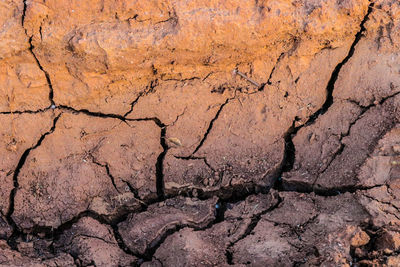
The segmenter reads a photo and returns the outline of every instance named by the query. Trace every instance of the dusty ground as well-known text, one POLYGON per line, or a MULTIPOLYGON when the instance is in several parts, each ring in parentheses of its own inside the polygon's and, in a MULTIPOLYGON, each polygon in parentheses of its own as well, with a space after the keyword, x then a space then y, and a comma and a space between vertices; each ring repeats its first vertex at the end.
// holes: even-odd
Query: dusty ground
POLYGON ((400 3, 396 0, 317 0, 193 1, 163 0, 139 1, 117 0, 2 0, 0 4, 0 223, 0 266, 368 266, 400 266, 400 3))

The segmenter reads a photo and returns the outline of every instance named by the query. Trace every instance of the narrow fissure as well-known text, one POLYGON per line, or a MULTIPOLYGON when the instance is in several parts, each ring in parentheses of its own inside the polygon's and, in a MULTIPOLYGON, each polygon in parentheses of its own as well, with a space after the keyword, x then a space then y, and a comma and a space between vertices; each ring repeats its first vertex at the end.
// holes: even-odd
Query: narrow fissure
POLYGON ((109 225, 111 226, 113 231, 114 237, 116 240, 119 248, 125 252, 126 253, 130 255, 132 255, 140 259, 144 257, 141 255, 139 255, 130 250, 128 246, 127 246, 123 240, 123 239, 118 230, 118 228, 117 224, 112 224, 114 225, 109 225))
POLYGON ((168 229, 163 235, 152 241, 146 249, 142 257, 144 260, 145 261, 151 261, 154 255, 158 249, 164 242, 166 239, 167 238, 177 232, 186 227, 186 225, 178 225, 170 229, 168 229))
POLYGON ((208 162, 206 158, 207 157, 201 157, 191 156, 185 157, 187 156, 175 156, 175 155, 173 156, 177 159, 186 160, 202 160, 207 167, 213 172, 215 172, 215 170, 208 162))
POLYGON ((33 36, 29 37, 29 43, 30 45, 29 50, 32 55, 34 58, 40 70, 44 73, 49 89, 49 97, 50 105, 51 107, 55 107, 55 103, 53 99, 54 97, 54 93, 52 84, 49 73, 45 70, 44 69, 37 57, 35 53, 33 51, 34 47, 32 42, 33 36))
POLYGON ((22 27, 24 28, 25 19, 27 7, 27 3, 25 2, 28 0, 23 0, 23 10, 21 20, 22 27))
MULTIPOLYGON (((122 121, 128 121, 128 119, 124 118, 124 116, 116 114, 110 114, 98 112, 93 112, 86 109, 80 109, 78 110, 72 107, 67 106, 63 105, 59 105, 57 108, 64 110, 70 111, 76 113, 82 113, 89 116, 104 118, 111 118, 118 119, 122 121)), ((144 118, 143 120, 145 120, 144 118)), ((133 121, 132 119, 131 121, 133 121)))
POLYGON ((123 117, 127 117, 133 110, 134 107, 141 97, 142 97, 143 93, 139 93, 139 94, 133 102, 131 103, 130 110, 126 112, 123 116, 123 117))
POLYGON ((105 164, 105 167, 107 174, 109 177, 113 185, 117 192, 119 192, 119 191, 116 185, 115 180, 113 176, 110 171, 109 165, 107 164, 105 164))
POLYGON ((211 120, 207 129, 203 137, 198 145, 194 150, 191 155, 194 155, 202 146, 206 140, 208 136, 212 129, 215 122, 218 118, 219 116, 226 104, 228 104, 231 99, 234 99, 232 98, 228 98, 219 108, 216 114, 212 120, 211 120))
POLYGON ((150 82, 150 83, 143 92, 140 92, 136 98, 131 104, 130 110, 126 112, 123 116, 123 117, 127 117, 130 113, 132 113, 134 107, 138 102, 141 97, 155 91, 155 88, 158 84, 158 80, 156 79, 151 81, 150 82))
POLYGON ((138 201, 141 207, 141 212, 143 212, 147 210, 149 203, 147 203, 141 200, 141 198, 139 196, 138 190, 133 187, 128 181, 122 180, 125 183, 129 190, 133 195, 136 200, 137 201, 138 201))
POLYGON ((18 110, 12 111, 8 111, 0 112, 0 114, 6 115, 17 114, 36 114, 45 112, 51 109, 51 107, 47 107, 47 108, 35 110, 24 110, 22 111, 18 110))
POLYGON ((101 215, 91 210, 87 210, 80 213, 69 221, 65 222, 55 229, 48 227, 37 227, 33 229, 31 234, 36 235, 40 233, 44 234, 44 238, 52 241, 50 248, 56 255, 58 247, 54 247, 56 241, 58 241, 62 234, 66 231, 70 229, 81 219, 87 217, 91 218, 95 220, 104 225, 108 225, 112 228, 113 234, 119 248, 129 255, 132 255, 140 259, 142 256, 134 253, 127 247, 118 231, 118 223, 125 220, 130 213, 126 213, 120 216, 116 220, 111 221, 105 218, 101 215))
POLYGON ((109 177, 112 184, 115 190, 119 193, 120 193, 119 189, 117 187, 115 182, 115 178, 113 176, 110 171, 109 165, 107 163, 103 164, 100 163, 96 161, 94 157, 92 155, 92 162, 97 165, 101 167, 105 168, 108 178, 109 177))
POLYGON ((285 53, 281 53, 277 60, 277 61, 273 67, 267 80, 266 84, 270 85, 272 84, 271 80, 277 66, 280 61, 283 57, 285 53))

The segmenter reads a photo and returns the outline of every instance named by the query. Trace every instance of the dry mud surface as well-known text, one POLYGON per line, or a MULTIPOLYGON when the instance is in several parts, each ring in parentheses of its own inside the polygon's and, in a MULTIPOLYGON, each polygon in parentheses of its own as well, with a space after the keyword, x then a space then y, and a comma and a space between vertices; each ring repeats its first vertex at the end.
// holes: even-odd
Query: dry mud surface
POLYGON ((400 266, 400 3, 396 0, 298 0, 213 1, 157 0, 144 1, 110 0, 1 0, 0 8, 0 266, 353 266, 400 266))

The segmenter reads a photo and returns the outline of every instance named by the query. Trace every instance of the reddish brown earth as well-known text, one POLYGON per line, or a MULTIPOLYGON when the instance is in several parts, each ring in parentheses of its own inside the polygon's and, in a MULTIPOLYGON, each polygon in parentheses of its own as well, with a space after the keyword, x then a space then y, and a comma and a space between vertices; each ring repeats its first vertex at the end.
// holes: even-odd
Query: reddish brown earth
POLYGON ((137 1, 117 0, 2 0, 0 6, 0 266, 354 266, 400 266, 400 3, 396 0, 323 0, 188 1, 166 0, 137 1))

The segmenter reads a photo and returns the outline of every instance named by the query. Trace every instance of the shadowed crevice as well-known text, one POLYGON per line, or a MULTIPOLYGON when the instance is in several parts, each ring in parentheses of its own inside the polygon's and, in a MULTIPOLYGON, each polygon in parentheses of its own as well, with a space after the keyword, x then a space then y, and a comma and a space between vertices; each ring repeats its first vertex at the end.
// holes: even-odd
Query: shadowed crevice
POLYGON ((12 218, 15 206, 15 198, 19 185, 18 177, 20 172, 24 165, 31 151, 35 149, 40 146, 46 137, 51 134, 55 131, 57 122, 62 114, 61 112, 59 115, 54 118, 52 128, 41 136, 35 145, 25 150, 21 157, 13 174, 13 188, 11 191, 9 198, 9 205, 8 210, 6 214, 6 218, 9 224, 12 226, 13 230, 12 236, 8 240, 10 247, 15 247, 15 239, 21 235, 21 233, 16 223, 12 218))
POLYGON ((158 120, 159 124, 157 125, 161 128, 160 137, 160 144, 163 150, 159 155, 157 158, 156 167, 156 185, 158 200, 162 202, 165 198, 165 194, 164 175, 164 160, 166 155, 168 151, 168 146, 166 142, 166 131, 167 127, 162 123, 158 120))
POLYGON ((103 113, 99 112, 93 112, 86 109, 76 109, 72 107, 63 105, 59 105, 57 108, 75 113, 81 113, 90 116, 104 118, 111 118, 118 119, 122 121, 126 121, 128 120, 124 118, 124 116, 116 114, 103 113))
POLYGON ((27 0, 23 0, 23 8, 21 20, 22 27, 24 27, 26 13, 27 7, 27 0))
MULTIPOLYGON (((332 105, 333 103, 333 93, 335 88, 335 84, 338 78, 340 72, 342 68, 349 60, 354 54, 356 46, 363 36, 365 29, 366 31, 365 24, 368 20, 369 16, 372 11, 374 4, 375 3, 371 2, 368 8, 368 10, 362 21, 360 25, 360 30, 356 33, 355 38, 349 50, 347 55, 334 69, 328 82, 326 89, 326 98, 324 103, 321 108, 314 113, 308 118, 307 122, 299 126, 295 127, 295 124, 298 119, 297 117, 294 119, 292 124, 284 136, 285 144, 285 150, 284 161, 282 165, 282 169, 279 176, 275 183, 274 188, 278 190, 282 190, 282 182, 281 178, 283 173, 291 171, 293 167, 295 160, 295 155, 296 151, 294 146, 293 139, 301 128, 314 124, 319 116, 325 114, 332 105)), ((324 195, 326 194, 330 195, 330 192, 319 192, 324 195)), ((312 192, 314 189, 310 188, 305 191, 312 192)), ((349 190, 346 187, 345 191, 349 190)))
POLYGON ((360 25, 360 30, 356 33, 355 38, 352 44, 346 57, 337 65, 332 73, 327 85, 326 90, 327 95, 324 103, 321 108, 311 115, 305 125, 310 125, 314 123, 319 116, 325 114, 328 109, 330 108, 333 103, 333 93, 335 88, 335 84, 338 78, 340 72, 343 66, 348 62, 350 58, 354 55, 355 49, 358 43, 364 35, 365 30, 366 32, 365 23, 369 20, 369 16, 372 11, 374 4, 375 3, 371 2, 368 8, 367 13, 364 17, 360 25))

